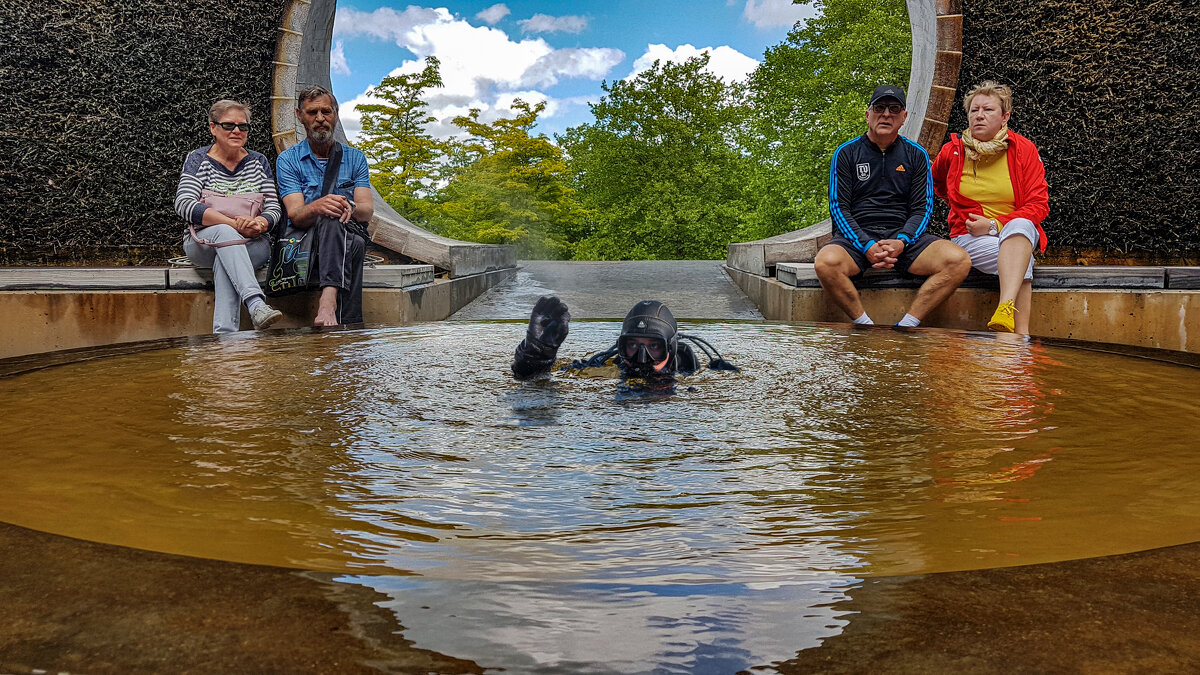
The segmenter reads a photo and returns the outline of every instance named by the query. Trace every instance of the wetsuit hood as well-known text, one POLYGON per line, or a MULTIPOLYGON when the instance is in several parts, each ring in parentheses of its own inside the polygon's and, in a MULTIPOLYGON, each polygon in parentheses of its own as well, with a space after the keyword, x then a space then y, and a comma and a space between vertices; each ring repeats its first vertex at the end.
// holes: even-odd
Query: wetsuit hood
POLYGON ((647 374, 669 374, 675 371, 678 346, 678 326, 672 313, 663 303, 653 300, 645 300, 636 304, 625 317, 618 343, 618 361, 622 368, 634 372, 643 371, 647 374), (657 363, 647 362, 644 349, 638 351, 633 358, 626 355, 625 345, 629 338, 645 338, 661 340, 665 347, 665 358, 657 363))

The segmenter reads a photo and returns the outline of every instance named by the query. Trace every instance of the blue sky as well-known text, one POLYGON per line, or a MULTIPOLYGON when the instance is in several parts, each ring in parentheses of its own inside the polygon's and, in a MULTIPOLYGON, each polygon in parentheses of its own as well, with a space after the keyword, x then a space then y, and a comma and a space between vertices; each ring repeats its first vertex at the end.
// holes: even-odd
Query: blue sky
POLYGON ((586 104, 601 97, 601 82, 625 79, 645 68, 655 59, 680 61, 708 49, 711 53, 710 70, 728 80, 742 79, 761 61, 764 50, 783 41, 794 23, 816 15, 811 5, 793 5, 790 0, 711 0, 509 1, 501 3, 467 0, 419 4, 403 4, 377 0, 341 0, 338 4, 331 63, 332 84, 340 100, 343 125, 353 139, 360 125, 353 105, 366 99, 363 92, 392 72, 419 72, 427 55, 439 57, 445 86, 428 94, 429 111, 440 119, 429 131, 442 138, 458 131, 449 120, 473 107, 481 109, 484 121, 507 115, 512 99, 548 103, 536 130, 550 135, 592 120, 586 104))

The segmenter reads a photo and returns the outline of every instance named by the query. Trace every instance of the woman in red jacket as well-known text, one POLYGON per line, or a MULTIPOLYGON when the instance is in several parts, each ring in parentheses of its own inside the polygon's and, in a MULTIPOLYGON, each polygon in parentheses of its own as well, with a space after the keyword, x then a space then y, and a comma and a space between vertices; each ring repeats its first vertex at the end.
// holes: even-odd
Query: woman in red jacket
POLYGON ((1012 108, 1011 88, 992 81, 986 81, 970 89, 964 98, 969 128, 960 136, 951 133, 951 140, 943 146, 932 167, 935 193, 948 202, 950 209, 949 222, 951 239, 968 252, 976 270, 999 276, 1000 302, 987 326, 990 330, 1028 334, 1032 293, 1033 248, 1045 251, 1046 239, 1041 224, 1048 214, 1048 188, 1043 165, 1034 143, 1007 128, 1012 108))

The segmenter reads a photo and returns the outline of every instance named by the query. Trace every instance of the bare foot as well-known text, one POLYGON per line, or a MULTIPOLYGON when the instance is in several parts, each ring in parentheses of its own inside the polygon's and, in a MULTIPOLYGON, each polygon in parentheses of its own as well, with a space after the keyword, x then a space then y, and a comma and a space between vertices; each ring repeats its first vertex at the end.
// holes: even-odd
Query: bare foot
POLYGON ((329 327, 339 325, 336 318, 335 312, 332 310, 325 312, 319 310, 314 320, 313 325, 317 327, 329 327))
POLYGON ((339 325, 337 319, 336 313, 337 305, 337 287, 323 287, 321 293, 318 304, 318 310, 313 325, 318 327, 335 326, 339 325))

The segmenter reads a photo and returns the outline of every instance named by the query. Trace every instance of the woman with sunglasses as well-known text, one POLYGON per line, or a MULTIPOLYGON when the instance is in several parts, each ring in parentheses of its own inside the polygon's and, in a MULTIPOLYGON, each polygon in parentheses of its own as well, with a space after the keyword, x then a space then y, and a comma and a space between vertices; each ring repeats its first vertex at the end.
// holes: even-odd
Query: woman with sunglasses
POLYGON ((1048 215, 1048 191, 1044 167, 1036 147, 1030 140, 1008 129, 1012 108, 1012 93, 1010 87, 987 80, 969 90, 963 100, 969 126, 961 135, 951 134, 951 140, 942 147, 932 167, 935 194, 949 202, 950 238, 969 253, 973 267, 985 273, 999 276, 999 303, 988 325, 992 331, 1029 334, 1032 297, 1033 249, 1046 250, 1046 236, 1041 224, 1048 215))
POLYGON ((184 162, 175 199, 175 210, 190 225, 182 246, 196 267, 212 267, 215 292, 213 324, 213 333, 239 331, 241 306, 245 304, 255 329, 265 329, 282 318, 283 314, 266 303, 264 294, 255 277, 255 269, 269 261, 271 246, 267 234, 278 221, 282 213, 270 164, 265 156, 244 147, 250 127, 250 110, 246 105, 232 100, 219 100, 209 111, 209 130, 214 142, 191 152, 184 162))

